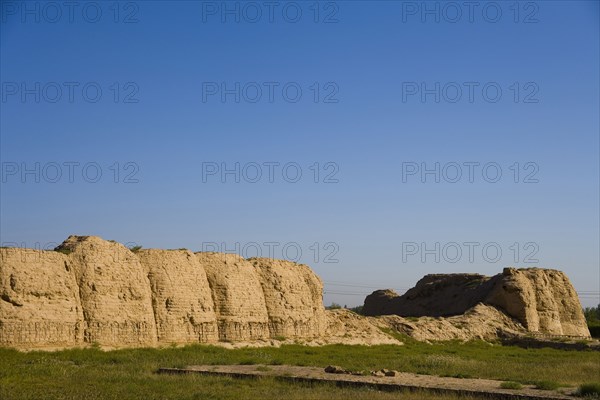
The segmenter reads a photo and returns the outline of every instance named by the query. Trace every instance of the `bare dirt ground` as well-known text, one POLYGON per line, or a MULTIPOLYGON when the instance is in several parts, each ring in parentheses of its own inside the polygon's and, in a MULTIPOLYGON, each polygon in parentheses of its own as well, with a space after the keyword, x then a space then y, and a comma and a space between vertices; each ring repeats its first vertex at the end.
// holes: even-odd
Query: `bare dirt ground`
POLYGON ((501 399, 575 399, 574 388, 562 388, 556 391, 539 390, 525 384, 521 390, 505 389, 500 388, 501 381, 485 379, 467 379, 397 372, 395 376, 370 376, 326 373, 323 368, 280 365, 198 365, 181 368, 160 368, 158 373, 195 373, 243 378, 248 377, 256 378, 266 376, 295 381, 330 382, 343 385, 370 386, 385 390, 429 390, 439 393, 448 393, 489 397, 501 399))

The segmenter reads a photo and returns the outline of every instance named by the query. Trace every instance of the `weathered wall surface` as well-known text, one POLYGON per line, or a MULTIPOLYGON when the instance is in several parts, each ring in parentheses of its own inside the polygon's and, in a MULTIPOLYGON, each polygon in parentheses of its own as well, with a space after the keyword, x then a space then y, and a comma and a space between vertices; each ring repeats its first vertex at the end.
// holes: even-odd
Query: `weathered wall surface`
POLYGON ((252 258, 248 260, 256 269, 264 295, 269 322, 269 329, 271 337, 300 338, 312 338, 323 336, 325 329, 325 317, 322 299, 322 292, 323 286, 321 280, 305 265, 292 262, 267 258, 252 258))
POLYGON ((243 342, 258 341, 270 343, 272 339, 312 339, 322 337, 328 326, 322 301, 322 282, 307 266, 289 262, 266 259, 246 260, 236 255, 217 253, 195 253, 185 250, 140 250, 133 252, 120 244, 92 236, 71 236, 52 252, 23 249, 2 249, 0 269, 0 344, 18 347, 70 347, 94 343, 110 348, 181 343, 243 342))
POLYGON ((404 295, 400 296, 392 290, 380 290, 374 292, 365 299, 364 308, 364 313, 371 316, 396 314, 409 317, 419 317, 423 316, 436 317, 443 317, 463 314, 468 310, 483 301, 494 285, 495 279, 478 274, 429 274, 420 279, 415 286, 407 291, 404 295))
POLYGON ((16 347, 34 348, 40 346, 57 347, 66 347, 83 343, 83 317, 78 287, 72 272, 72 266, 68 257, 54 251, 42 251, 31 249, 9 248, 0 248, 0 345, 10 345, 16 347))
POLYGON ((152 301, 159 342, 170 343, 206 343, 218 341, 217 323, 212 296, 205 271, 195 255, 190 250, 164 250, 150 249, 141 250, 136 253, 147 272, 151 287, 152 301))
POLYGON ((385 331, 391 329, 421 340, 470 339, 487 339, 530 332, 590 337, 576 292, 564 273, 554 270, 506 268, 503 273, 490 278, 475 274, 427 275, 402 297, 391 291, 377 291, 367 297, 364 310, 367 315, 388 315, 375 318, 364 317, 346 310, 324 311, 322 299, 323 283, 308 266, 285 261, 262 258, 244 259, 238 255, 217 253, 195 253, 185 250, 140 250, 134 253, 120 244, 91 236, 71 236, 54 251, 10 248, 0 248, 0 345, 21 348, 64 348, 96 343, 109 348, 158 345, 172 343, 203 343, 226 342, 241 345, 248 342, 266 345, 299 339, 309 344, 344 343, 366 344, 399 343, 385 331))
POLYGON ((202 252, 196 254, 200 264, 205 269, 212 293, 218 325, 219 339, 223 341, 236 341, 263 340, 269 338, 269 321, 263 292, 258 275, 253 265, 238 255, 220 253, 202 252))
POLYGON ((590 335, 577 293, 568 278, 563 272, 555 270, 534 268, 528 269, 505 268, 499 280, 486 299, 486 303, 494 305, 502 309, 509 315, 520 321, 529 331, 560 335, 581 336, 589 337, 590 335))
POLYGON ((63 251, 70 252, 69 256, 79 289, 85 327, 85 341, 106 346, 151 346, 157 344, 157 334, 152 303, 152 299, 148 277, 137 256, 124 246, 118 243, 106 241, 94 236, 71 236, 58 247, 63 251))
POLYGON ((393 314, 406 317, 428 316, 433 317, 462 315, 479 303, 489 304, 496 307, 522 324, 528 331, 548 334, 590 337, 578 296, 567 276, 562 271, 535 268, 525 269, 505 268, 503 273, 490 278, 475 274, 444 274, 428 275, 419 281, 416 286, 400 297, 394 291, 385 290, 375 291, 365 299, 364 309, 366 315, 389 315, 393 314))

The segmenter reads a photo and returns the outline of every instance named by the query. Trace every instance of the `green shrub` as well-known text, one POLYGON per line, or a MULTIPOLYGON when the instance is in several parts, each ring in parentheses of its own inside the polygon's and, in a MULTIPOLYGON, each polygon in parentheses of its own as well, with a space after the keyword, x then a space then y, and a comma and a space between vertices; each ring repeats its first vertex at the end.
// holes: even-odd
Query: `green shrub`
POLYGON ((363 315, 363 310, 364 306, 362 305, 354 307, 348 309, 356 314, 363 315))
POLYGON ((597 307, 587 307, 583 309, 583 312, 587 322, 588 327, 590 331, 592 337, 596 338, 600 338, 600 305, 597 307))
POLYGON ((137 245, 139 246, 134 246, 130 248, 130 252, 131 250, 134 254, 135 253, 139 251, 142 249, 142 246, 137 245))
POLYGON ((596 338, 600 338, 600 324, 596 324, 598 325, 588 325, 589 330, 592 337, 596 338))
POLYGON ((600 398, 600 383, 587 383, 589 384, 584 384, 580 385, 576 393, 579 396, 585 397, 600 398))
POLYGON ((535 388, 541 390, 555 390, 559 388, 560 387, 559 383, 558 383, 554 381, 537 381, 539 382, 535 382, 535 388))
POLYGON ((407 335, 394 330, 389 328, 379 327, 378 327, 380 331, 397 340, 404 343, 417 343, 416 339, 413 338, 407 335))
POLYGON ((500 388, 507 389, 519 390, 523 388, 522 384, 512 381, 501 382, 500 388))
POLYGON ((583 312, 585 317, 588 322, 588 323, 599 322, 600 322, 600 305, 599 303, 598 307, 587 307, 583 309, 583 312))
POLYGON ((453 374, 452 377, 462 379, 469 379, 473 377, 469 374, 459 373, 455 374, 453 374))
POLYGON ((72 251, 71 249, 63 248, 58 248, 54 251, 67 255, 68 255, 72 253, 72 251))

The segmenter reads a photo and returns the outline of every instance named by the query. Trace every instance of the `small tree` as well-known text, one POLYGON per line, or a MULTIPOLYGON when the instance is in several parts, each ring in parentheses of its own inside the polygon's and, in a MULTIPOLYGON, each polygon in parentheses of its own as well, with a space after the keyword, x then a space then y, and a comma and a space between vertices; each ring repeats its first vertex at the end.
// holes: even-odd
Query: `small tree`
POLYGON ((357 314, 362 315, 363 311, 363 307, 362 305, 354 307, 348 309, 354 312, 357 314))
POLYGON ((596 323, 600 322, 600 305, 596 307, 587 307, 583 309, 583 312, 588 324, 592 323, 596 323))
POLYGON ((600 305, 596 307, 587 307, 583 309, 584 314, 590 333, 592 337, 596 338, 600 337, 600 305))

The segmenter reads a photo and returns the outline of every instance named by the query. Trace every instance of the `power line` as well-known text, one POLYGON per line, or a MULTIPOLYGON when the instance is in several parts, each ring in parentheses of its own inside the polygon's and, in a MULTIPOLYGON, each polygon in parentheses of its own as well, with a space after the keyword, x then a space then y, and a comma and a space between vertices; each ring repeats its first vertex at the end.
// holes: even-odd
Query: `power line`
MULTIPOLYGON (((390 288, 388 285, 374 286, 362 285, 346 283, 341 283, 327 282, 327 281, 323 283, 327 286, 344 287, 362 289, 371 289, 380 290, 384 288, 392 289, 399 292, 404 292, 411 288, 401 287, 394 287, 390 288)), ((371 292, 367 293, 365 294, 370 294, 371 292)))
POLYGON ((365 297, 365 294, 357 293, 341 292, 337 292, 325 291, 324 294, 342 295, 349 296, 356 296, 365 297))
MULTIPOLYGON (((325 289, 324 294, 338 295, 351 296, 358 296, 365 297, 372 293, 358 290, 354 291, 350 290, 348 291, 340 290, 334 287, 334 288, 325 289)), ((349 283, 345 282, 340 282, 326 281, 324 285, 331 286, 335 286, 353 288, 367 288, 367 289, 383 287, 385 285, 379 286, 373 286, 349 283)), ((600 291, 580 291, 576 293, 580 298, 589 299, 594 299, 600 297, 600 291)), ((391 288, 393 289, 402 292, 406 291, 406 288, 391 288)))
POLYGON ((347 282, 333 281, 324 281, 325 284, 327 284, 335 286, 343 286, 356 287, 369 288, 380 289, 385 287, 389 287, 389 284, 385 285, 368 285, 352 283, 347 282))

